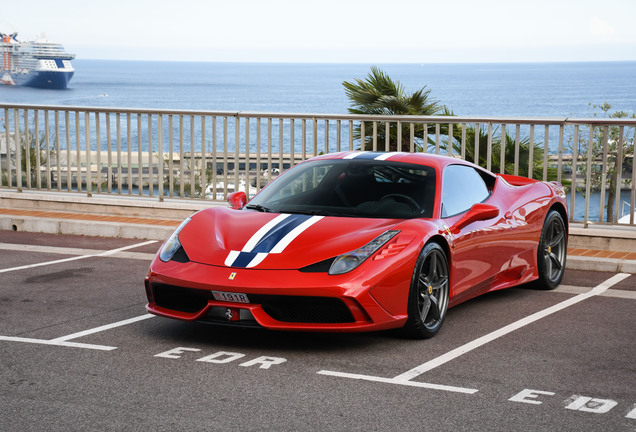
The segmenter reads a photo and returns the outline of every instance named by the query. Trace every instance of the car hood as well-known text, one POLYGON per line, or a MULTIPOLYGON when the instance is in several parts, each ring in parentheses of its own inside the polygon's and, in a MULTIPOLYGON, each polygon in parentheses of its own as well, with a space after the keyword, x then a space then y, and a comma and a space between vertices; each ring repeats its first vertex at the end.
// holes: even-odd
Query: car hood
POLYGON ((366 244, 385 231, 396 227, 402 220, 339 217, 268 213, 222 208, 214 208, 201 211, 192 216, 192 220, 180 232, 179 239, 190 261, 211 265, 241 268, 276 269, 298 269, 356 249, 366 244))

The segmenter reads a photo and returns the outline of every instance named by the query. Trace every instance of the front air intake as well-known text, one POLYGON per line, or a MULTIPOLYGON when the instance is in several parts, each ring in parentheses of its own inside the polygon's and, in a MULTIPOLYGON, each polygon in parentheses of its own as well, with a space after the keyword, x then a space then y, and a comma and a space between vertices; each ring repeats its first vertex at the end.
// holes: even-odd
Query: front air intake
POLYGON ((250 296, 251 301, 261 303, 264 311, 274 319, 282 322, 305 323, 350 323, 355 321, 350 311, 342 301, 336 298, 318 297, 290 296, 257 296, 262 298, 256 298, 256 296, 250 296))
POLYGON ((152 284, 152 292, 156 305, 163 308, 188 313, 195 313, 200 311, 206 307, 210 296, 209 291, 205 291, 162 284, 152 284))

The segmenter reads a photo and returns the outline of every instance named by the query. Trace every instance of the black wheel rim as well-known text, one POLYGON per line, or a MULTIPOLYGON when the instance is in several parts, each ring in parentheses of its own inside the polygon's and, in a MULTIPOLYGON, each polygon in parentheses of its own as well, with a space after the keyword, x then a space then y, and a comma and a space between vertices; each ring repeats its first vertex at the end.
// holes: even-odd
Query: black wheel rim
POLYGON ((442 320, 446 312, 449 298, 449 284, 447 260, 441 251, 432 250, 423 262, 418 279, 418 310, 420 318, 424 326, 428 329, 434 329, 442 320))
POLYGON ((565 227, 559 218, 555 217, 549 223, 546 230, 544 239, 543 252, 544 266, 546 274, 550 281, 555 282, 559 280, 564 270, 566 251, 566 240, 565 227))

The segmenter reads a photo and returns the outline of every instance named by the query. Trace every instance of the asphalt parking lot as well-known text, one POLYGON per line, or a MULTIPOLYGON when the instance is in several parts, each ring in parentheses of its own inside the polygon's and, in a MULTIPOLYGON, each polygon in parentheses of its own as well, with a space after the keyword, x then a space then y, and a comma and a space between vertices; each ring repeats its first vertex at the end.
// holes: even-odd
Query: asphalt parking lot
POLYGON ((554 291, 537 291, 523 287, 492 293, 452 308, 440 333, 433 339, 421 341, 406 340, 391 332, 360 334, 309 334, 221 328, 170 320, 146 314, 143 278, 159 242, 66 236, 0 231, 0 431, 134 430, 269 430, 286 431, 309 430, 492 430, 636 431, 636 275, 567 270, 562 286, 554 291))

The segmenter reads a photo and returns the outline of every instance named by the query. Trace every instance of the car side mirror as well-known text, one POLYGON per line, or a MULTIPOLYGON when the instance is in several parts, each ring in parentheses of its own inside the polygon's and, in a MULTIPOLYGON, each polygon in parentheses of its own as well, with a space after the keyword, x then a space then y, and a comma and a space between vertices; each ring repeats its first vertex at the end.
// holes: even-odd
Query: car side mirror
POLYGON ((459 232, 464 227, 474 222, 488 220, 497 217, 500 212, 496 206, 482 203, 478 203, 473 205, 467 213, 450 228, 450 231, 455 234, 459 232))
POLYGON ((245 206, 247 202, 247 197, 245 191, 238 191, 228 194, 227 200, 230 205, 232 209, 239 210, 245 206))

